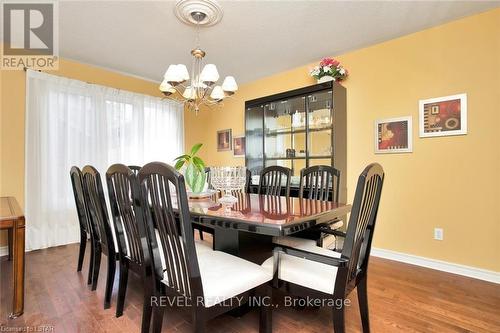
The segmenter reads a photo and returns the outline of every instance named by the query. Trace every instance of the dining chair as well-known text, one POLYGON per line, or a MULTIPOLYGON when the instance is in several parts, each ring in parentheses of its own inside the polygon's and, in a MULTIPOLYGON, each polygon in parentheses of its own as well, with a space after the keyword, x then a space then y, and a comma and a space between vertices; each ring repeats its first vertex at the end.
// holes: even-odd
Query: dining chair
MULTIPOLYGON (((158 230, 158 239, 151 236, 148 243, 153 254, 153 261, 156 283, 156 297, 162 299, 169 297, 185 300, 191 311, 192 323, 195 332, 203 332, 207 321, 242 304, 242 300, 247 301, 253 291, 270 296, 272 292, 269 282, 272 278, 272 272, 258 265, 226 253, 209 249, 200 250, 195 244, 185 185, 184 177, 169 165, 157 161, 146 165, 138 172, 142 199, 134 198, 136 202, 141 202, 142 208, 137 210, 137 215, 151 225, 155 220, 158 230)), ((153 302, 153 332, 161 332, 165 302, 153 302)), ((260 332, 271 332, 271 307, 261 306, 260 332)))
MULTIPOLYGON (((339 202, 340 171, 332 166, 322 165, 318 165, 302 169, 300 173, 299 194, 299 199, 309 199, 323 201, 330 201, 335 203, 339 202)), ((318 227, 314 227, 309 230, 294 234, 293 238, 300 238, 302 242, 315 242, 319 246, 324 246, 329 248, 336 243, 336 229, 340 228, 343 224, 342 220, 337 219, 323 224, 318 227)))
POLYGON ((290 168, 279 166, 270 166, 265 168, 261 171, 259 180, 258 193, 262 194, 280 196, 283 191, 288 198, 290 191, 290 184, 292 171, 290 168))
POLYGON ((82 270, 83 262, 86 248, 87 240, 90 239, 91 250, 90 252, 89 269, 87 283, 89 286, 92 282, 92 263, 95 251, 91 236, 92 232, 84 196, 82 181, 82 172, 77 166, 73 166, 70 170, 70 176, 79 223, 80 231, 80 240, 79 253, 77 267, 78 272, 82 270))
POLYGON ((315 298, 324 300, 323 304, 328 304, 332 306, 334 333, 345 332, 345 323, 344 312, 345 300, 352 290, 357 289, 363 332, 369 332, 369 317, 367 291, 367 272, 371 247, 384 177, 383 167, 375 163, 367 166, 359 177, 342 253, 335 252, 316 246, 304 245, 300 243, 293 247, 288 244, 280 244, 275 247, 273 257, 266 260, 262 265, 268 268, 273 267, 275 273, 273 280, 275 287, 282 287, 293 296, 315 298))
POLYGON ((83 177, 83 186, 85 199, 88 209, 90 218, 92 233, 92 240, 94 244, 94 257, 92 263, 92 270, 93 274, 91 291, 97 289, 97 283, 99 274, 101 258, 101 254, 108 256, 108 267, 105 291, 104 304, 105 309, 109 308, 111 303, 111 299, 116 267, 116 262, 119 258, 119 254, 116 251, 118 244, 110 225, 108 215, 105 198, 103 192, 100 174, 93 166, 87 165, 82 169, 83 177))
POLYGON ((120 268, 119 282, 116 313, 116 317, 120 317, 123 313, 125 299, 127 287, 129 270, 133 271, 142 278, 144 289, 143 322, 142 332, 149 332, 151 313, 151 307, 147 305, 153 293, 152 277, 150 256, 147 245, 147 229, 143 222, 136 218, 136 208, 133 199, 133 191, 139 191, 137 177, 136 173, 133 169, 122 164, 114 164, 108 168, 106 175, 113 225, 117 238, 120 268))
POLYGON ((338 203, 339 199, 340 171, 333 167, 325 165, 318 165, 302 169, 300 173, 299 197, 303 198, 326 201, 332 201, 338 203))

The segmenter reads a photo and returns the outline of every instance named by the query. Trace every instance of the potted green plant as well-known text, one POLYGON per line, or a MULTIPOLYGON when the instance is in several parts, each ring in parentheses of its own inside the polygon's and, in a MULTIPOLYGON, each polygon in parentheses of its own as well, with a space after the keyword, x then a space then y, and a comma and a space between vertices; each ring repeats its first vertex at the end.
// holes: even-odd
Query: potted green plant
POLYGON ((191 192, 196 193, 201 193, 204 189, 206 180, 205 165, 204 161, 200 157, 196 156, 203 144, 199 143, 194 145, 193 146, 189 154, 181 155, 174 159, 175 163, 175 169, 179 171, 182 169, 188 187, 191 192))

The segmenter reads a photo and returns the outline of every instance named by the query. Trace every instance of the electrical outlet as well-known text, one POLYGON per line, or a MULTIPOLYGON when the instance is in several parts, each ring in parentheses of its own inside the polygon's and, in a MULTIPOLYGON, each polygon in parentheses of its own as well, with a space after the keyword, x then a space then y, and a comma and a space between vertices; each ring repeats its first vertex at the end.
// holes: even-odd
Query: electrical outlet
POLYGON ((434 239, 437 240, 441 240, 439 241, 443 240, 444 234, 443 229, 441 228, 435 228, 434 231, 434 239))

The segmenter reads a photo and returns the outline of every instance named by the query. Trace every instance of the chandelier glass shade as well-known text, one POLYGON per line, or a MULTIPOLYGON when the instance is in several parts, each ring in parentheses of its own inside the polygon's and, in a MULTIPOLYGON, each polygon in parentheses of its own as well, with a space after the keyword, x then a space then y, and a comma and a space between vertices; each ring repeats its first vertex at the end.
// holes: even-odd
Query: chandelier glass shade
MULTIPOLYGON (((190 74, 185 64, 172 64, 167 68, 162 82, 159 88, 162 93, 169 98, 183 101, 187 108, 198 113, 202 105, 211 106, 219 104, 227 97, 233 95, 238 89, 236 81, 233 76, 227 76, 220 85, 217 84, 220 78, 217 68, 214 64, 205 64, 203 67, 203 60, 206 54, 201 48, 195 48, 190 52, 193 57, 190 74)), ((200 23, 205 17, 203 13, 191 13, 193 19, 200 23)))

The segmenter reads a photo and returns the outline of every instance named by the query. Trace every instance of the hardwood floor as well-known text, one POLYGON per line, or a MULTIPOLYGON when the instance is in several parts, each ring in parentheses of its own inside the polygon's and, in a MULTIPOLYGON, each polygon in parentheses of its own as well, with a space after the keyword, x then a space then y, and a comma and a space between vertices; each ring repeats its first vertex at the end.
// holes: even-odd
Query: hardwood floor
MULTIPOLYGON (((500 332, 500 285, 377 258, 372 258, 369 276, 369 299, 372 332, 500 332)), ((11 307, 11 292, 10 282, 12 270, 5 257, 0 260, 0 331, 16 327, 32 327, 48 326, 47 332, 139 332, 142 306, 142 287, 139 279, 131 274, 123 317, 115 318, 118 277, 115 282, 111 309, 103 310, 103 303, 106 267, 103 260, 97 292, 92 292, 86 285, 89 252, 86 253, 84 268, 81 273, 76 272, 78 248, 77 244, 26 253, 26 291, 25 312, 22 317, 12 320, 6 319, 11 307)), ((308 308, 302 309, 280 306, 273 313, 273 332, 333 332, 330 311, 325 308, 308 308)), ((224 315, 209 322, 207 332, 258 332, 258 312, 253 310, 240 318, 224 315)), ((180 309, 171 309, 166 312, 163 332, 191 332, 188 312, 180 309)), ((361 326, 356 296, 354 292, 351 296, 352 304, 346 311, 347 332, 361 332, 361 326)))

